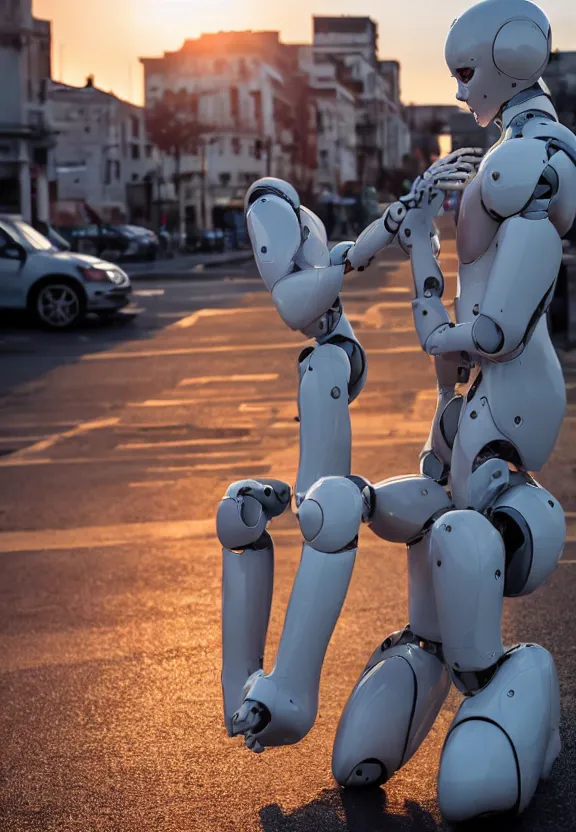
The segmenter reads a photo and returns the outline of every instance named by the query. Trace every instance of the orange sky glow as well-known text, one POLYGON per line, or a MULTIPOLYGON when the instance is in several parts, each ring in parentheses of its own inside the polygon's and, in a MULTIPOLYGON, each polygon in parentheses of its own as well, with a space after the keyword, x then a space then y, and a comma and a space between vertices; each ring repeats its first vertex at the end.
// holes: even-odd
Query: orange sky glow
MULTIPOLYGON (((138 57, 160 55, 166 50, 178 50, 185 38, 194 38, 205 32, 240 30, 279 30, 284 42, 310 42, 312 35, 311 14, 324 15, 356 14, 370 16, 379 24, 379 57, 398 59, 402 65, 402 95, 405 103, 454 103, 455 82, 450 77, 443 60, 443 46, 446 33, 453 19, 471 4, 465 0, 404 0, 400 3, 383 0, 365 0, 358 5, 347 0, 295 0, 280 5, 266 0, 80 0, 33 0, 34 15, 53 21, 53 77, 71 84, 82 85, 89 74, 94 74, 98 86, 137 103, 143 102, 143 76, 138 57)), ((576 5, 565 0, 542 0, 539 4, 548 14, 552 23, 555 48, 576 50, 576 5)))

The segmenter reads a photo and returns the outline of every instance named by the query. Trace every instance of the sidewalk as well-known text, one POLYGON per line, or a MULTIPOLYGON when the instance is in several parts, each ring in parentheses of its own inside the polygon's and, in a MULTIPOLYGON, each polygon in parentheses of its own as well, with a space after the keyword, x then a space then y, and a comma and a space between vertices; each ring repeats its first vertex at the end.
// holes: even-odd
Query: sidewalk
POLYGON ((221 253, 180 254, 171 259, 160 259, 153 262, 136 263, 126 264, 125 271, 132 280, 181 279, 185 277, 194 279, 206 269, 237 263, 246 262, 253 259, 252 250, 235 250, 221 253))

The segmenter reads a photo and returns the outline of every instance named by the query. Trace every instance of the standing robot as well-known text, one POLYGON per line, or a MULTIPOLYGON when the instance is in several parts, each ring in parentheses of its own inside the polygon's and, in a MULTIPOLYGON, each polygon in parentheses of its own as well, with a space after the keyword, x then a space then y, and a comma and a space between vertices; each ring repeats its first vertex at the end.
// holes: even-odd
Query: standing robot
MULTIPOLYGON (((540 779, 548 776, 561 747, 559 732, 560 698, 553 657, 540 646, 525 643, 506 650, 501 641, 502 598, 529 594, 542 584, 555 569, 565 541, 565 518, 560 504, 528 474, 546 464, 557 440, 566 405, 564 377, 548 334, 546 316, 561 261, 561 238, 573 224, 576 212, 576 138, 559 121, 540 77, 549 60, 551 35, 547 16, 528 0, 484 0, 455 21, 446 41, 446 62, 458 82, 458 100, 467 103, 482 127, 495 120, 503 130, 500 141, 489 151, 463 197, 458 228, 459 284, 454 324, 442 303, 443 278, 430 243, 433 216, 440 202, 434 194, 407 214, 398 236, 400 244, 411 256, 415 290, 413 309, 417 334, 424 351, 442 361, 438 410, 421 468, 441 482, 447 465, 452 506, 431 523, 422 540, 409 546, 411 629, 426 644, 435 643, 454 684, 466 697, 451 725, 442 752, 438 783, 439 806, 446 820, 456 822, 498 812, 520 813, 529 803, 540 779), (465 398, 454 396, 454 385, 467 367, 476 374, 465 398), (427 571, 425 582, 413 580, 427 571)), ((377 649, 352 694, 340 723, 333 758, 334 775, 342 785, 386 779, 408 759, 425 737, 447 689, 412 657, 414 645, 404 633, 377 649)))

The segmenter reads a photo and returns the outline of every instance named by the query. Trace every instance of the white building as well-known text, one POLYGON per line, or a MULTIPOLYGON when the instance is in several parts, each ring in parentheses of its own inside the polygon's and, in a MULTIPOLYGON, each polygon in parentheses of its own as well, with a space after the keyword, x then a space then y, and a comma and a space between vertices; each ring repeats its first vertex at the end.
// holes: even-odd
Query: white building
POLYGON ((125 220, 129 215, 129 196, 130 186, 140 183, 155 170, 157 163, 155 150, 147 139, 143 109, 96 88, 90 77, 85 86, 80 88, 54 82, 49 84, 48 97, 53 125, 58 134, 55 152, 55 165, 57 180, 57 200, 53 208, 53 213, 58 224, 65 225, 82 221, 84 202, 105 220, 125 220))
POLYGON ((49 22, 32 18, 31 0, 0 0, 0 212, 20 214, 29 221, 36 220, 47 222, 49 218, 49 184, 50 151, 53 144, 53 137, 46 106, 46 85, 50 75, 50 53, 51 27, 49 22))
MULTIPOLYGON (((218 209, 236 207, 250 183, 266 174, 290 179, 300 188, 310 188, 310 129, 313 117, 307 84, 301 76, 293 50, 281 43, 277 32, 221 32, 186 41, 181 49, 158 58, 144 58, 146 107, 151 111, 170 93, 187 94, 188 119, 196 127, 197 137, 196 146, 183 148, 180 161, 180 198, 190 226, 211 227, 218 209)), ((171 183, 175 169, 173 154, 168 155, 161 175, 164 182, 171 183)), ((173 195, 168 186, 160 195, 163 200, 173 195)))
POLYGON ((357 92, 343 63, 329 55, 315 53, 311 45, 297 46, 299 63, 308 76, 310 88, 314 91, 316 104, 317 155, 317 189, 337 194, 344 183, 356 180, 358 175, 357 166, 356 128, 358 102, 357 92))
POLYGON ((404 122, 399 94, 399 63, 377 60, 378 34, 377 24, 368 17, 343 17, 314 17, 314 52, 318 56, 338 58, 348 69, 351 81, 355 84, 360 104, 356 119, 358 176, 362 184, 377 185, 384 170, 394 170, 401 167, 403 158, 409 146, 409 134, 404 122))

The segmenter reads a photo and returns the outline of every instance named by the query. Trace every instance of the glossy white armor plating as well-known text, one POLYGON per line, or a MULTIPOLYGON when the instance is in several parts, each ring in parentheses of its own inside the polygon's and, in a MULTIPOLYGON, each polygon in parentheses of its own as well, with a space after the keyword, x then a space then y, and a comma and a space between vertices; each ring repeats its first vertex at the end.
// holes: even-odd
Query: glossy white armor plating
POLYGON ((537 6, 527 0, 484 0, 462 14, 454 23, 448 35, 445 47, 445 59, 458 84, 457 98, 469 106, 481 126, 487 126, 506 102, 538 81, 549 59, 551 42, 550 25, 545 13, 537 6))

